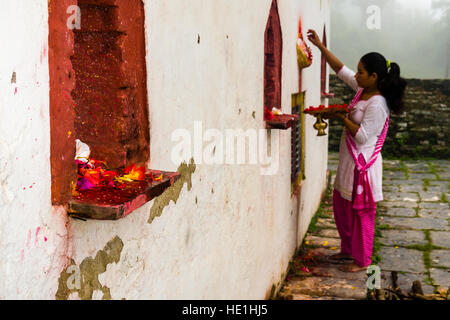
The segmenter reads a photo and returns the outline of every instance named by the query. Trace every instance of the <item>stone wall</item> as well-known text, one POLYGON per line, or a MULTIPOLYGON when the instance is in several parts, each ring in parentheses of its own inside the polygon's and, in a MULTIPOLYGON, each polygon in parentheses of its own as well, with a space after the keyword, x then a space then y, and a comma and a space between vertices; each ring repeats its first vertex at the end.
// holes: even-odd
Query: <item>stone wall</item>
MULTIPOLYGON (((405 96, 405 111, 400 115, 392 115, 388 135, 382 153, 384 157, 398 157, 411 158, 428 157, 446 159, 450 158, 450 153, 448 141, 449 131, 449 120, 450 80, 431 80, 407 79, 408 84, 405 96)), ((329 100, 329 104, 342 103, 350 103, 354 93, 352 89, 334 75, 330 75, 330 92, 335 93, 335 98, 329 100)), ((329 131, 329 151, 338 151, 340 138, 342 130, 342 126, 339 120, 331 120, 329 131)))

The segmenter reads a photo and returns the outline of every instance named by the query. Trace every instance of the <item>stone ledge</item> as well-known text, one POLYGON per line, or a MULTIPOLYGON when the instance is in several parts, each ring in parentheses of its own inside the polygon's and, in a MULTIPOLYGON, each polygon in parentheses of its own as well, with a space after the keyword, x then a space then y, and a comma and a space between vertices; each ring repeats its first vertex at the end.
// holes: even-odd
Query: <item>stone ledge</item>
POLYGON ((302 279, 293 279, 285 286, 284 291, 296 295, 318 296, 322 297, 326 296, 331 297, 339 297, 345 299, 366 299, 366 293, 367 289, 365 272, 362 272, 361 279, 357 280, 339 279, 328 277, 309 277, 302 279))
POLYGON ((277 129, 286 130, 292 127, 299 120, 299 116, 294 114, 286 114, 282 115, 274 116, 274 118, 270 120, 265 120, 266 125, 266 129, 277 129))
MULTIPOLYGON (((168 188, 176 182, 181 176, 181 174, 177 172, 165 172, 161 171, 160 173, 164 175, 161 181, 145 181, 148 183, 144 187, 142 192, 129 194, 126 200, 121 199, 116 202, 111 202, 111 199, 90 198, 90 200, 71 200, 68 204, 68 215, 75 218, 101 220, 117 220, 125 217, 132 212, 163 193, 168 188)), ((109 196, 114 195, 114 190, 109 189, 106 195, 109 196)), ((84 191, 80 191, 80 193, 87 192, 98 192, 98 190, 88 190, 84 191)), ((121 191, 117 190, 118 194, 121 191)))

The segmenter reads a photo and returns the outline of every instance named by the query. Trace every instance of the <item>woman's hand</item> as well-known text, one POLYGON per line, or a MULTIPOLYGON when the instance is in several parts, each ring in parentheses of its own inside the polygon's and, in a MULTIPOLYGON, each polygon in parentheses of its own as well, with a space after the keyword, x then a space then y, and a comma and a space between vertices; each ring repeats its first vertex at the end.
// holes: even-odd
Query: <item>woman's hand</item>
POLYGON ((330 66, 336 73, 342 68, 343 64, 337 57, 332 54, 320 40, 317 34, 314 29, 309 29, 307 34, 309 41, 313 43, 314 45, 318 47, 322 54, 325 58, 327 62, 330 66))
POLYGON ((322 116, 323 119, 337 119, 342 120, 347 116, 342 113, 324 113, 322 116))
POLYGON ((308 40, 312 43, 317 47, 320 49, 323 45, 319 37, 315 31, 316 30, 310 29, 309 29, 307 33, 308 40))

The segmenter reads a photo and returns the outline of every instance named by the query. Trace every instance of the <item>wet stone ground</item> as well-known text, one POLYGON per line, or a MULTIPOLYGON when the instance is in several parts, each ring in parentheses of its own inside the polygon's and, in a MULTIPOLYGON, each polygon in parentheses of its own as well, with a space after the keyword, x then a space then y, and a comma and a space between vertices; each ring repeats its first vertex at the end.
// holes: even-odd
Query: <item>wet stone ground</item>
MULTIPOLYGON (((450 161, 440 160, 389 160, 383 159, 383 187, 384 201, 378 203, 376 236, 372 263, 381 268, 381 288, 387 288, 392 284, 391 271, 397 271, 399 287, 406 293, 410 292, 413 281, 420 280, 424 294, 436 293, 450 288, 450 212, 448 200, 450 199, 450 161)), ((343 264, 331 262, 327 257, 340 251, 340 242, 333 216, 330 188, 311 224, 302 246, 292 260, 288 275, 276 299, 314 300, 367 299, 367 271, 351 273, 342 272, 337 268, 343 264)), ((338 155, 330 152, 328 167, 330 171, 330 183, 333 184, 338 162, 338 155)))

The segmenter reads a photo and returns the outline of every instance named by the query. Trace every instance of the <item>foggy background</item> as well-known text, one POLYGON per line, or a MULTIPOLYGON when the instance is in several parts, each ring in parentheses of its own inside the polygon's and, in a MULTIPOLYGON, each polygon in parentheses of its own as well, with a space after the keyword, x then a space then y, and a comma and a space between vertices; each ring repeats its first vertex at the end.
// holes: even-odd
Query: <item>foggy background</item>
MULTIPOLYGON (((345 64, 354 71, 359 60, 364 54, 374 51, 381 53, 387 59, 399 64, 401 71, 401 76, 407 78, 432 79, 448 79, 450 70, 449 62, 450 58, 450 0, 331 0, 331 32, 327 31, 328 44, 332 52, 345 64), (367 11, 368 7, 374 5, 380 8, 379 29, 368 29, 367 20, 373 28, 373 11, 367 11)), ((322 34, 318 31, 318 33, 322 40, 322 34)))

